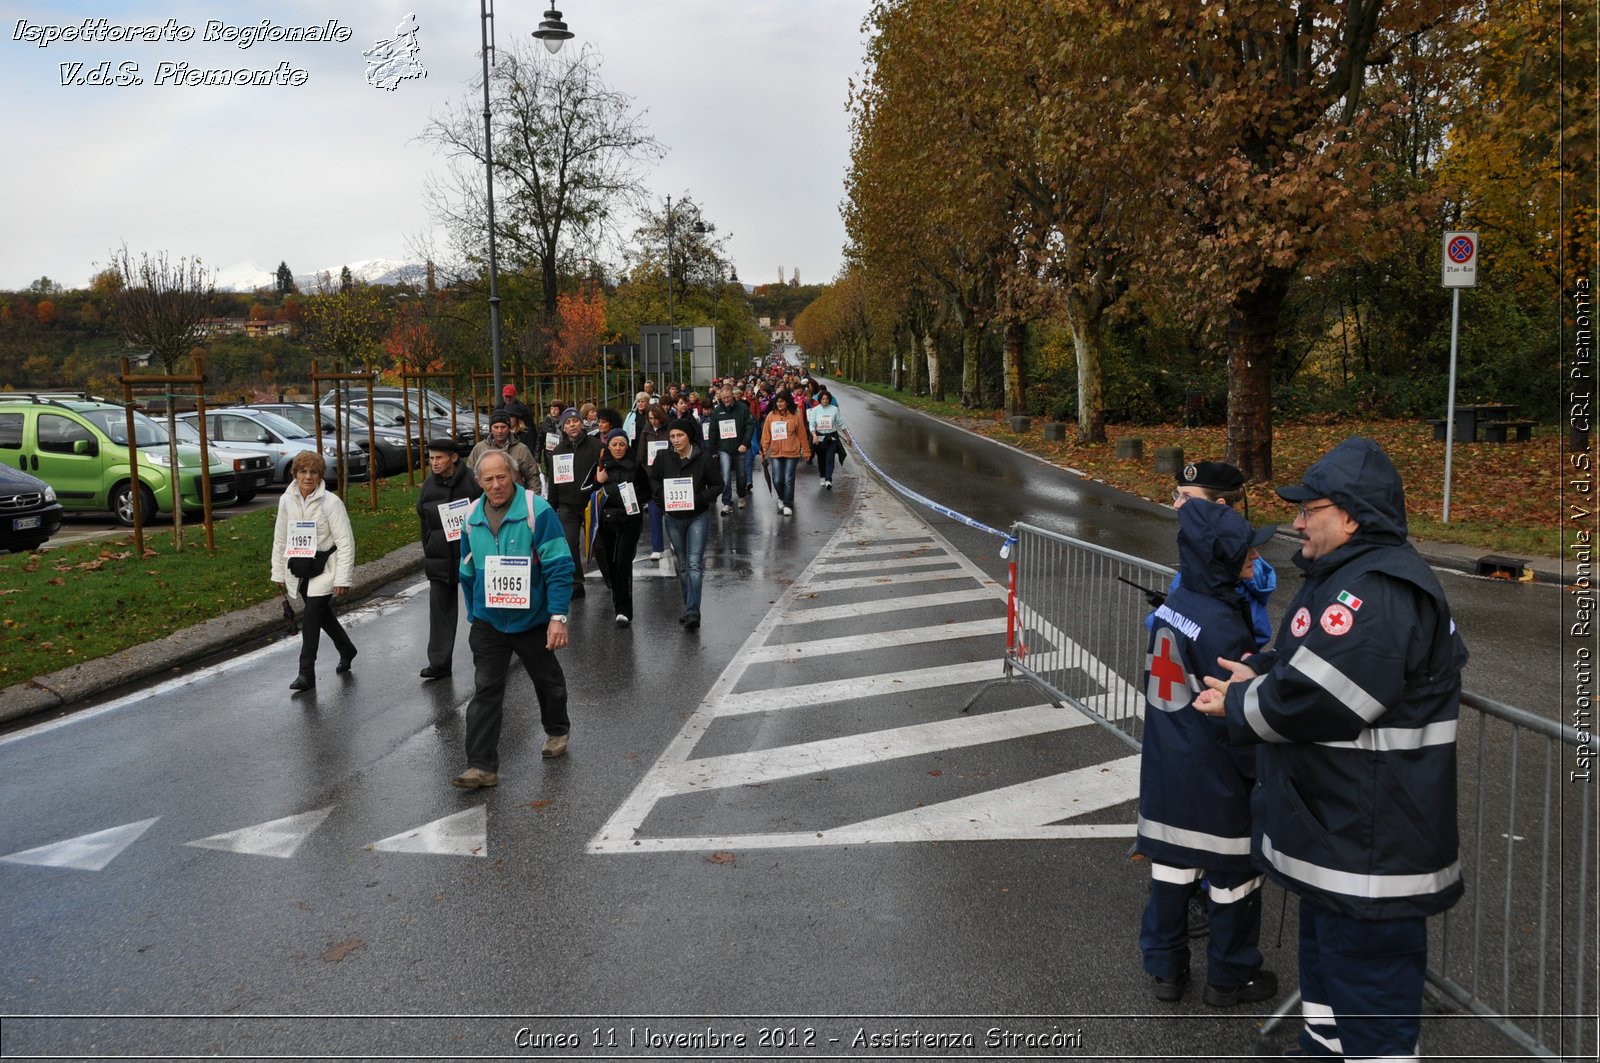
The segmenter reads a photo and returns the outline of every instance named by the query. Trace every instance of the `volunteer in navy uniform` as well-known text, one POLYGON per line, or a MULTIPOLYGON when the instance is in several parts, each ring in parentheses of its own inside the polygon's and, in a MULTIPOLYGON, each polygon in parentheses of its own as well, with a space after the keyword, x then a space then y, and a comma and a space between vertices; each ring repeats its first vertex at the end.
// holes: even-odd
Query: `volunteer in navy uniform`
MULTIPOLYGON (((1226 462, 1200 461, 1185 465, 1176 473, 1176 484, 1172 493, 1172 504, 1175 510, 1194 498, 1237 508, 1245 496, 1245 478, 1238 468, 1226 462)), ((1266 603, 1277 585, 1276 572, 1266 560, 1257 556, 1250 571, 1238 582, 1237 593, 1249 602, 1256 648, 1264 647, 1271 639, 1272 631, 1266 603)), ((1181 570, 1174 578, 1169 593, 1180 585, 1182 575, 1181 570)))
POLYGON ((1274 534, 1271 527, 1257 531, 1228 506, 1195 504, 1178 510, 1178 551, 1185 579, 1155 612, 1148 647, 1137 850, 1151 861, 1152 883, 1140 930, 1140 951, 1157 1001, 1178 1002, 1190 982, 1189 901, 1198 889, 1204 891, 1210 922, 1204 1003, 1217 1008, 1264 1001, 1277 994, 1277 976, 1263 969, 1259 945, 1261 874, 1252 866, 1250 799, 1255 773, 1254 746, 1231 744, 1225 723, 1188 710, 1206 675, 1227 675, 1216 661, 1244 656, 1255 649, 1247 609, 1235 590, 1242 574, 1249 574, 1257 545, 1274 534))
POLYGON ((1301 507, 1294 526, 1307 540, 1294 560, 1306 577, 1269 652, 1222 664, 1232 673, 1228 682, 1210 678, 1195 707, 1207 715, 1224 716, 1235 739, 1260 743, 1252 852, 1259 867, 1301 897, 1299 959, 1305 1028, 1299 1044, 1308 1056, 1413 1058, 1417 1055, 1429 916, 1450 908, 1463 893, 1457 834, 1456 729, 1466 651, 1437 578, 1408 543, 1403 484, 1391 461, 1374 441, 1353 436, 1308 468, 1301 484, 1278 488, 1279 495, 1301 507))
POLYGON ((419 674, 427 681, 451 675, 458 614, 459 537, 467 512, 482 492, 468 467, 461 461, 459 447, 452 441, 442 437, 428 440, 429 474, 422 484, 417 505, 424 557, 424 571, 429 583, 429 633, 426 665, 419 674))
POLYGON ((503 450, 485 453, 476 471, 483 494, 468 514, 460 543, 460 577, 469 625, 469 645, 473 653, 475 690, 466 712, 465 745, 469 768, 452 780, 456 787, 471 789, 497 786, 504 690, 511 657, 516 654, 532 681, 547 739, 541 754, 548 759, 565 754, 569 739, 568 695, 563 670, 554 652, 568 645, 567 617, 574 565, 557 516, 546 501, 517 483, 510 459, 503 450))

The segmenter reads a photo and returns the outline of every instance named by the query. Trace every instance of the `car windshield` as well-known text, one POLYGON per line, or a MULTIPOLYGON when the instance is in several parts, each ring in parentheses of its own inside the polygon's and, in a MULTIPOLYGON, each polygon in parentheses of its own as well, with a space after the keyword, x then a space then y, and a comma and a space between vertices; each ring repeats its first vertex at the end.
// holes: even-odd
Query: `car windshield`
MULTIPOLYGON (((398 400, 374 400, 374 411, 379 420, 380 424, 387 423, 391 425, 404 424, 406 405, 398 400), (382 419, 386 417, 390 419, 386 422, 382 419)), ((413 406, 410 410, 410 420, 414 423, 420 420, 417 409, 413 406)))
MULTIPOLYGON (((251 410, 248 416, 259 424, 286 438, 304 438, 310 433, 280 415, 264 410, 251 410)), ((236 410, 223 412, 241 412, 236 410)))
MULTIPOLYGON (((115 444, 124 445, 128 444, 127 414, 121 409, 106 408, 82 412, 82 416, 95 425, 115 444)), ((141 448, 168 443, 168 436, 164 428, 142 413, 134 411, 132 415, 135 435, 135 445, 141 448)))
MULTIPOLYGON (((365 429, 368 423, 364 413, 360 413, 352 409, 341 411, 347 423, 352 429, 365 429)), ((324 407, 320 410, 325 417, 334 418, 342 415, 340 410, 333 408, 324 407)), ((382 414, 375 409, 375 424, 383 426, 382 414)))

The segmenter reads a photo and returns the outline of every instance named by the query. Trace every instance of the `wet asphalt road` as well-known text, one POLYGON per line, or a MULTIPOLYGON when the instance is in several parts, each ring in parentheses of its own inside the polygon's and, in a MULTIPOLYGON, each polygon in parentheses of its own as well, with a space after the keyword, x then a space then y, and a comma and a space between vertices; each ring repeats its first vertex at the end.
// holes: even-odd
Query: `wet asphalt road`
MULTIPOLYGON (((0 998, 6 1053, 529 1055, 517 1032, 584 1039, 547 1057, 666 1052, 644 1032, 745 1034, 747 1057, 764 1030, 783 1029, 774 1058, 840 1053, 858 1034, 900 1032, 892 1048, 856 1045, 855 1055, 937 1056, 921 1038, 942 1032, 1056 1034, 1059 1055, 1194 1058, 1248 1053, 1256 1041, 1251 1020, 1187 1002, 1152 1015, 1134 941, 1146 872, 1124 858, 1133 809, 1117 782, 1129 750, 1017 685, 989 693, 975 716, 958 715, 974 684, 955 675, 999 673, 1002 564, 995 539, 943 518, 922 519, 862 482, 852 461, 827 493, 802 472, 795 517, 777 515, 758 479, 752 509, 722 519, 708 551, 705 626, 694 636, 678 630, 675 580, 640 574, 634 628, 618 631, 597 582, 574 610, 574 645, 563 653, 575 722, 569 756, 544 762, 534 713, 507 714, 500 787, 484 794, 454 790, 471 669, 462 631, 453 680, 419 684, 426 595, 403 585, 346 618, 361 652, 351 677, 334 677, 326 647, 316 695, 290 698, 296 646, 283 642, 0 744, 0 856, 126 826, 112 841, 79 843, 81 864, 121 844, 100 870, 0 861, 0 998), (291 817, 292 853, 230 850, 219 836, 291 817), (1090 807, 1063 817, 1053 780, 1073 772, 1090 807), (15 1019, 42 1013, 220 1018, 15 1019), (429 853, 406 836, 440 821, 429 853), (915 689, 918 677, 953 668, 951 683, 915 689), (951 596, 919 607, 902 600, 921 593, 951 596)), ((1172 524, 1162 511, 841 388, 851 431, 889 474, 998 528, 1018 518, 1168 562, 1172 524)), ((1539 587, 1446 582, 1460 619, 1526 607, 1527 617, 1475 656, 1470 684, 1527 692, 1542 669, 1513 663, 1542 644, 1539 587)), ((1276 945, 1281 894, 1270 890, 1263 933, 1267 961, 1292 983, 1294 920, 1276 945)), ((1434 1032, 1433 1050, 1500 1051, 1472 1025, 1453 1022, 1434 1032)), ((1268 557, 1285 571, 1288 551, 1273 543, 1268 557)))

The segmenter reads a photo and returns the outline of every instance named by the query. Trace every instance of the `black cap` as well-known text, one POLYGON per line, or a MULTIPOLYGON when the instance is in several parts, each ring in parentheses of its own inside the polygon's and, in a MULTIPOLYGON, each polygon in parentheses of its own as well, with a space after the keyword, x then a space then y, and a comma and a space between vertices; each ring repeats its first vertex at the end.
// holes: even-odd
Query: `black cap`
POLYGON ((1258 548, 1272 539, 1277 534, 1277 525, 1254 526, 1250 539, 1250 546, 1258 548))
POLYGON ((490 418, 490 424, 504 424, 510 427, 511 421, 511 417, 509 413, 502 409, 494 412, 490 418))
POLYGON ((456 441, 444 436, 439 436, 427 440, 426 451, 431 452, 449 453, 461 456, 462 448, 456 441))
POLYGON ((1193 486, 1217 492, 1229 492, 1243 489, 1245 481, 1242 472, 1229 463, 1213 461, 1201 461, 1184 465, 1176 474, 1176 481, 1179 486, 1193 486))
POLYGON ((673 418, 668 424, 668 431, 678 430, 683 432, 693 440, 699 440, 701 436, 701 428, 698 422, 692 418, 673 418))

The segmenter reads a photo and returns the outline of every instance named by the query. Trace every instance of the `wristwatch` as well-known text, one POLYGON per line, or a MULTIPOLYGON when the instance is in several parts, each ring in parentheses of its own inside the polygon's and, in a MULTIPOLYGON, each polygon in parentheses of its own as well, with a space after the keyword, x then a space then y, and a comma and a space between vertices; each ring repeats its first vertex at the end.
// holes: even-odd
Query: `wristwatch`
POLYGON ((565 614, 553 614, 550 618, 550 620, 560 622, 564 624, 568 624, 568 616, 565 614))

